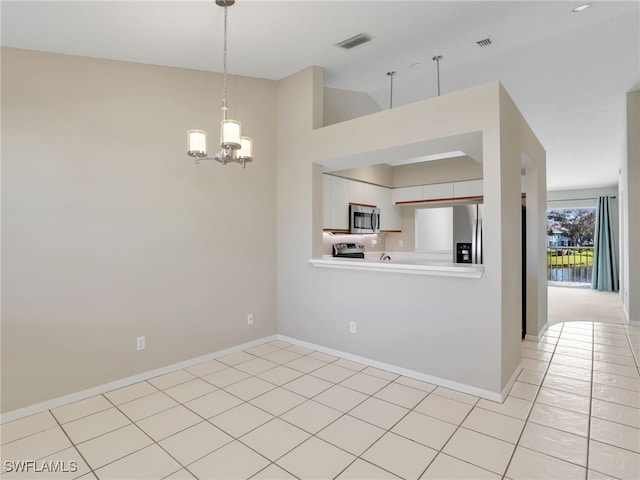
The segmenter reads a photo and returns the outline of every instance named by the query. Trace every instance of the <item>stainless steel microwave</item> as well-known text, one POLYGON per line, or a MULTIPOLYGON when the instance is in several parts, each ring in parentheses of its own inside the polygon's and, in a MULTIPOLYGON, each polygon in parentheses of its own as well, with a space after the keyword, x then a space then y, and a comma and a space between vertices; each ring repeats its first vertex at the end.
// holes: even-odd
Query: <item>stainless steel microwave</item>
POLYGON ((360 205, 349 205, 349 228, 351 234, 380 233, 380 208, 360 205))

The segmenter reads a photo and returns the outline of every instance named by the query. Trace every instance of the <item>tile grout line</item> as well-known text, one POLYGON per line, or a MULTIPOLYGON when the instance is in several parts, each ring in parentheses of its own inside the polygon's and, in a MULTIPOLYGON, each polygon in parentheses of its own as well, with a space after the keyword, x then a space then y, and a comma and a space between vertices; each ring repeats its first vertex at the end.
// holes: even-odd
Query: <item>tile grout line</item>
MULTIPOLYGON (((71 439, 69 435, 53 412, 49 410, 50 414, 53 416, 59 427, 70 442, 75 450, 85 463, 95 478, 99 478, 98 477, 90 463, 87 460, 77 446, 75 442, 71 439)), ((77 476, 73 478, 78 478, 77 476)))
MULTIPOLYGON (((554 430, 586 438, 589 444, 590 438, 590 424, 593 417, 591 407, 594 399, 593 394, 593 386, 600 385, 606 388, 613 388, 637 394, 640 394, 640 392, 622 387, 600 383, 592 381, 596 371, 591 368, 590 395, 581 395, 547 386, 544 388, 558 392, 571 394, 586 398, 589 398, 589 412, 583 415, 587 416, 589 421, 587 436, 577 434, 552 426, 531 422, 537 425, 541 425, 554 430)), ((593 440, 600 443, 636 454, 639 452, 617 445, 598 440, 593 440)), ((625 404, 616 402, 608 399, 606 400, 595 398, 597 400, 614 405, 631 408, 637 408, 625 404)), ((627 427, 637 428, 633 426, 613 420, 595 417, 608 422, 627 427)), ((542 403, 545 405, 562 410, 571 411, 566 408, 554 405, 542 403)), ((573 380, 581 380, 576 378, 559 374, 553 374, 553 375, 573 380)), ((595 362, 594 351, 591 358, 592 367, 595 362)), ((603 362, 611 365, 622 366, 626 365, 607 362, 603 362)), ((582 466, 568 460, 560 459, 560 460, 580 466, 582 466)), ((619 375, 613 373, 603 372, 612 375, 619 375)), ((596 322, 592 322, 595 328, 596 322)), ((626 377, 635 379, 638 377, 626 377)), ((581 368, 586 371, 590 369, 581 368)), ((585 379, 581 381, 587 382, 585 379)))
MULTIPOLYGON (((443 451, 451 440, 462 426, 462 424, 476 407, 480 400, 479 398, 471 407, 471 408, 464 417, 453 432, 437 452, 433 459, 432 459, 421 473, 419 478, 423 476, 435 460, 441 453, 447 455, 443 451)), ((491 471, 477 465, 464 461, 476 467, 489 471, 491 471)), ((464 460, 453 457, 463 462, 464 460)))
MULTIPOLYGON (((144 382, 148 383, 158 390, 158 392, 154 392, 154 394, 160 392, 177 402, 177 405, 168 408, 155 413, 146 417, 144 417, 138 420, 139 421, 149 418, 153 416, 167 411, 178 406, 182 406, 199 417, 204 421, 202 422, 198 422, 197 424, 206 422, 217 428, 222 431, 226 434, 230 436, 233 440, 224 444, 190 463, 189 462, 189 466, 198 461, 234 441, 239 441, 237 437, 230 435, 226 432, 210 422, 209 419, 205 418, 201 415, 182 403, 174 399, 163 390, 160 389, 147 380, 144 382)), ((199 478, 189 470, 187 465, 184 465, 169 452, 160 445, 159 442, 154 439, 148 434, 138 425, 136 421, 134 421, 124 412, 119 408, 119 406, 114 403, 109 399, 105 397, 113 406, 115 408, 122 414, 145 435, 151 440, 153 444, 157 445, 157 446, 174 460, 175 460, 177 464, 181 466, 181 468, 175 471, 168 474, 167 476, 177 472, 183 468, 196 478, 199 478)), ((105 466, 116 462, 150 446, 151 445, 146 446, 139 449, 129 453, 102 466, 99 468, 103 468, 105 466)), ((230 395, 234 396, 240 400, 244 403, 248 403, 248 402, 234 395, 230 392, 226 392, 225 387, 222 388, 215 385, 211 384, 212 385, 220 390, 224 391, 230 395)), ((161 440, 164 440, 180 433, 194 426, 195 425, 191 425, 170 435, 161 440)), ((121 404, 125 404, 153 394, 149 394, 148 395, 144 395, 136 399, 133 399, 128 402, 124 402, 121 404)), ((227 366, 225 368, 232 368, 236 369, 234 365, 230 365, 223 362, 219 362, 227 366)), ((92 440, 94 439, 112 432, 105 432, 105 433, 88 440, 92 440)), ((264 458, 271 463, 271 460, 265 457, 258 452, 255 452, 264 458)), ((167 388, 171 388, 174 386, 180 385, 187 382, 182 382, 167 388)), ((228 386, 238 383, 243 380, 227 385, 228 386)), ((197 376, 195 378, 199 378, 206 382, 207 381, 197 376)), ((233 407, 225 411, 225 412, 230 410, 236 407, 233 407)), ((238 365, 245 362, 240 362, 235 365, 238 365)), ((251 375, 247 378, 253 377, 255 375, 251 375)), ((257 356, 253 355, 257 358, 262 358, 257 356)), ((223 411, 218 414, 224 413, 223 411)), ((92 468, 92 472, 95 474, 92 468)), ((248 431, 244 434, 249 433, 248 431)), ((199 396, 195 398, 200 398, 199 396)), ((252 359, 247 361, 254 360, 252 359)), ((115 431, 120 429, 116 429, 115 431)), ((246 446, 250 448, 252 447, 246 446)), ((251 449, 251 450, 256 451, 252 449, 251 449)))
MULTIPOLYGON (((554 347, 546 369, 538 387, 537 391, 530 408, 524 421, 523 427, 517 439, 513 450, 505 468, 502 478, 504 480, 515 455, 516 451, 520 445, 521 440, 538 397, 554 356, 563 330, 564 330, 564 321, 560 328, 560 332, 554 345, 554 347)), ((523 446, 520 448, 527 448, 523 446)))
MULTIPOLYGON (((301 373, 301 376, 286 382, 281 385, 276 385, 274 389, 270 390, 271 392, 277 388, 283 388, 288 391, 297 395, 299 395, 305 398, 305 401, 310 401, 312 400, 330 409, 335 410, 341 414, 337 418, 314 433, 309 432, 281 417, 285 414, 296 408, 305 402, 294 406, 278 415, 274 415, 270 412, 256 405, 251 404, 250 401, 270 392, 266 392, 251 399, 246 401, 242 399, 244 403, 249 403, 256 408, 257 408, 278 419, 310 435, 309 437, 299 444, 296 445, 282 454, 275 460, 266 459, 271 463, 266 466, 258 472, 257 472, 251 476, 253 477, 262 471, 267 468, 272 464, 284 470, 292 475, 297 478, 298 477, 285 469, 280 465, 276 463, 276 462, 301 445, 307 442, 312 438, 315 438, 343 451, 349 455, 353 455, 352 453, 317 436, 318 432, 319 433, 340 419, 344 417, 351 411, 366 401, 371 398, 377 393, 395 381, 395 379, 391 381, 378 377, 366 373, 366 375, 383 380, 387 380, 387 383, 371 394, 365 394, 365 393, 351 388, 346 386, 341 385, 341 381, 342 382, 354 376, 359 373, 365 374, 366 367, 361 370, 355 370, 347 369, 352 371, 353 373, 339 382, 337 383, 318 377, 314 376, 312 373, 324 367, 332 364, 340 360, 342 358, 338 357, 333 360, 328 362, 323 365, 311 370, 307 372, 300 372, 299 370, 293 369, 294 370, 301 373), (329 406, 325 405, 320 402, 317 402, 314 398, 328 390, 339 385, 353 391, 354 391, 368 396, 360 402, 355 405, 350 409, 346 412, 342 412, 329 406), (311 397, 307 397, 296 392, 284 388, 284 386, 300 378, 302 378, 307 375, 308 375, 314 378, 325 381, 333 385, 311 397)), ((247 432, 243 433, 240 437, 234 437, 230 435, 234 440, 239 442, 243 445, 259 454, 265 458, 264 456, 255 450, 250 446, 240 440, 240 438, 260 428, 274 419, 271 419, 263 424, 259 425, 252 429, 247 432)), ((354 460, 345 467, 346 470, 349 466, 361 457, 357 456, 354 460)), ((312 351, 300 356, 303 357, 308 356, 316 352, 312 351)), ((277 365, 285 367, 287 362, 277 365)), ((344 469, 337 474, 339 475, 344 471, 344 469)), ((251 376, 258 378, 255 374, 251 376)), ((226 392, 232 395, 234 395, 230 392, 226 392)), ((286 346, 283 350, 288 348, 286 346)), ((291 368, 290 366, 285 368, 291 368)), ((373 425, 379 428, 377 425, 373 425)), ((213 452, 211 452, 206 455, 208 455, 213 452)), ((396 379, 400 377, 399 375, 396 379)))
MULTIPOLYGON (((341 475, 345 471, 359 459, 366 461, 368 460, 360 458, 364 453, 381 439, 384 435, 390 431, 390 429, 384 431, 384 433, 371 445, 360 454, 356 455, 339 446, 325 440, 316 435, 321 432, 327 428, 331 425, 335 423, 340 419, 348 415, 352 418, 362 421, 370 425, 372 425, 378 428, 383 428, 379 426, 353 416, 348 414, 362 404, 372 398, 376 398, 373 396, 378 393, 396 380, 395 380, 388 381, 385 385, 381 387, 377 390, 370 394, 363 400, 345 412, 339 417, 312 435, 322 441, 326 442, 333 446, 342 450, 355 457, 351 462, 350 462, 340 471, 333 477, 335 479, 341 475)), ((403 418, 411 411, 409 410, 390 428, 392 428, 403 418)), ((372 464, 378 468, 388 472, 387 470, 378 465, 372 464)), ((400 377, 399 374, 396 379, 400 377)), ((380 378, 379 376, 375 378, 380 378)), ((385 378, 381 380, 386 380, 385 378)), ((348 386, 344 388, 349 388, 348 386)), ((390 473, 396 475, 391 472, 390 473)), ((364 393, 365 392, 359 392, 364 393)))
MULTIPOLYGON (((417 443, 422 446, 426 446, 420 443, 391 431, 394 427, 413 411, 416 406, 432 394, 435 389, 427 393, 423 399, 410 409, 388 429, 384 429, 384 433, 362 452, 358 455, 348 452, 356 457, 356 458, 342 469, 334 478, 335 479, 338 477, 359 459, 400 478, 402 478, 379 465, 373 463, 361 457, 383 438, 388 433, 392 433, 412 442, 417 443)), ((398 375, 395 379, 390 381, 385 385, 371 394, 364 400, 356 405, 346 412, 340 418, 347 415, 350 412, 366 401, 372 398, 382 401, 387 401, 376 397, 375 395, 396 381, 402 375, 398 375)), ((351 417, 379 428, 383 428, 378 425, 373 424, 365 420, 350 415, 351 417)), ((393 405, 403 408, 406 408, 391 402, 387 402, 393 405)), ((330 444, 345 451, 347 451, 338 446, 331 443, 330 444)), ((328 425, 317 433, 319 433, 330 425, 328 425)), ((405 386, 408 388, 413 388, 411 387, 405 386)))
MULTIPOLYGON (((250 403, 254 399, 266 394, 278 388, 281 388, 281 385, 277 385, 267 381, 262 380, 267 382, 274 386, 274 388, 270 390, 248 400, 244 400, 243 398, 239 397, 233 393, 226 390, 227 387, 234 385, 250 378, 257 378, 261 380, 258 376, 259 374, 264 372, 259 372, 261 373, 255 374, 251 374, 245 379, 239 380, 238 382, 234 382, 224 387, 219 387, 215 385, 211 384, 220 390, 239 399, 242 403, 221 412, 207 419, 203 417, 199 414, 187 406, 182 403, 180 404, 197 415, 204 419, 204 421, 210 424, 224 433, 229 436, 232 440, 209 452, 193 461, 188 465, 192 465, 197 462, 217 451, 234 442, 238 442, 258 455, 266 459, 268 463, 265 467, 261 469, 257 472, 253 474, 248 478, 251 478, 273 465, 281 469, 290 474, 296 478, 299 478, 281 466, 276 464, 276 460, 272 460, 268 458, 258 451, 249 445, 243 442, 240 438, 258 429, 277 418, 280 419, 280 415, 281 415, 295 408, 299 405, 293 407, 279 415, 274 415, 270 412, 250 403), (238 407, 244 404, 248 404, 253 407, 265 412, 269 415, 273 416, 273 418, 253 428, 237 437, 228 432, 227 432, 211 422, 210 420, 215 417, 223 414, 233 409, 238 407)), ((233 368, 244 373, 248 373, 234 367, 247 362, 240 362, 234 365, 225 364, 229 368, 233 368)), ((264 371, 272 370, 280 366, 284 366, 288 362, 282 363, 272 362, 277 364, 273 367, 264 371)), ((282 457, 309 439, 306 440, 297 445, 296 445, 279 457, 278 459, 282 457)), ((283 385, 291 382, 310 373, 300 372, 302 375, 294 379, 284 383, 283 385)), ((325 365, 319 367, 310 371, 314 371, 338 360, 337 358, 331 362, 325 362, 325 365)), ((299 358, 301 358, 309 355, 315 352, 309 352, 303 355, 301 353, 299 358)), ((173 434, 166 438, 176 435, 187 429, 192 427, 187 427, 187 428, 173 434)), ((280 349, 278 351, 288 350, 288 347, 276 347, 280 349)), ((187 469, 187 466, 184 466, 185 469, 196 478, 197 478, 194 473, 187 469)), ((308 402, 311 398, 303 396, 308 402)), ((258 358, 262 359, 262 356, 253 355, 258 358)), ((290 424, 297 428, 300 428, 292 424, 290 424)), ((286 420, 282 419, 281 420, 286 422, 286 420)), ((251 361, 255 359, 253 359, 246 361, 251 361)), ((181 465, 183 463, 177 462, 181 465)), ((200 377, 198 377, 205 381, 205 380, 200 377)), ((272 344, 269 341, 268 344, 272 344)))
POLYGON ((590 377, 591 387, 589 391, 589 404, 587 432, 587 444, 586 457, 585 476, 585 480, 588 480, 589 464, 589 459, 591 440, 592 411, 593 407, 594 374, 595 352, 595 326, 594 322, 591 322, 592 326, 592 349, 591 368, 590 377))
POLYGON ((627 342, 631 351, 632 355, 634 359, 635 365, 639 375, 640 375, 640 365, 638 357, 634 349, 633 345, 631 341, 631 336, 628 327, 628 325, 624 325, 624 329, 627 342))
MULTIPOLYGON (((305 440, 300 444, 293 447, 289 450, 272 462, 281 469, 282 467, 276 463, 280 459, 285 456, 296 448, 305 443, 311 438, 314 437, 321 441, 325 442, 332 446, 341 450, 348 454, 356 457, 353 461, 346 465, 342 471, 338 473, 338 477, 342 473, 354 463, 359 459, 366 462, 371 464, 383 470, 388 472, 388 470, 378 465, 374 464, 363 458, 360 457, 364 453, 382 438, 385 434, 390 432, 395 434, 407 440, 418 444, 427 448, 431 448, 413 440, 391 431, 392 427, 393 428, 415 408, 415 406, 407 411, 400 419, 393 424, 390 428, 385 430, 383 434, 371 445, 364 451, 359 455, 355 455, 341 447, 321 438, 316 435, 321 432, 342 418, 348 415, 350 417, 368 424, 373 426, 377 428, 381 428, 380 426, 354 416, 348 414, 353 410, 363 403, 372 398, 382 401, 401 408, 407 408, 400 405, 375 397, 375 395, 390 385, 397 382, 395 381, 403 376, 398 375, 392 380, 369 374, 364 372, 365 368, 364 369, 356 371, 355 370, 353 374, 337 383, 330 381, 328 381, 334 385, 318 393, 312 397, 305 397, 307 401, 312 400, 317 402, 315 398, 331 388, 335 386, 341 386, 348 389, 368 396, 360 402, 355 405, 345 412, 342 412, 331 407, 318 402, 324 406, 332 409, 337 411, 341 413, 341 415, 331 422, 323 427, 315 433, 309 432, 303 429, 302 430, 310 434, 310 437, 305 440), (363 392, 341 384, 344 381, 354 376, 359 373, 362 373, 366 375, 386 381, 387 383, 376 390, 369 394, 363 392)), ((339 360, 341 358, 339 357, 334 360, 326 363, 327 364, 307 372, 300 372, 304 374, 301 376, 307 375, 327 381, 327 380, 314 376, 312 373, 327 365, 329 365, 339 360)), ((297 405, 281 414, 274 417, 279 418, 283 421, 299 429, 300 427, 290 422, 286 419, 280 417, 286 413, 294 409, 300 405, 297 405)), ((439 396, 441 396, 436 393, 434 393, 437 387, 430 391, 426 393, 425 397, 420 401, 422 401, 426 398, 432 394, 439 396)), ((265 424, 262 424, 253 429, 248 432, 244 433, 242 436, 246 435, 251 432, 259 428, 265 424)), ((422 391, 411 387, 404 385, 402 385, 408 388, 412 388, 413 390, 422 391)), ((297 379, 294 379, 282 385, 295 381, 297 379)), ((238 437, 236 439, 245 445, 238 437)), ((264 410, 266 412, 272 415, 269 411, 264 410)), ((263 410, 259 406, 255 407, 263 410)), ((309 355, 314 352, 310 352, 309 355)), ((254 398, 258 398, 260 395, 254 398)), ((441 398, 447 398, 446 396, 441 398)), ((456 400, 450 399, 448 399, 454 401, 456 400)), ((393 472, 389 472, 394 475, 393 472)), ((283 366, 286 364, 282 364, 283 366)), ((248 446, 248 444, 247 447, 252 448, 248 446)), ((415 412, 418 413, 422 412, 415 412)))
MULTIPOLYGON (((249 402, 255 398, 257 398, 270 392, 278 388, 282 388, 282 385, 285 385, 305 376, 305 375, 309 375, 315 378, 326 381, 328 381, 318 377, 313 376, 312 373, 318 370, 339 360, 340 358, 339 356, 333 360, 328 362, 322 360, 325 364, 309 371, 310 372, 301 372, 298 370, 294 370, 301 373, 302 375, 285 383, 281 385, 277 385, 273 384, 274 388, 262 394, 248 400, 245 400, 232 393, 227 391, 226 388, 230 386, 234 385, 242 381, 247 380, 243 379, 228 385, 224 387, 218 387, 215 385, 219 390, 223 390, 224 392, 237 398, 242 401, 242 404, 249 404, 254 407, 259 409, 274 417, 266 422, 255 427, 244 433, 238 437, 235 436, 221 429, 217 426, 210 422, 210 419, 204 419, 205 422, 209 423, 222 431, 233 439, 232 441, 225 444, 212 451, 207 453, 198 459, 195 460, 188 465, 191 465, 214 452, 233 442, 235 440, 264 458, 270 463, 258 472, 251 476, 254 476, 261 471, 267 468, 272 464, 276 465, 279 468, 281 468, 289 473, 288 471, 276 463, 276 461, 283 457, 291 451, 298 447, 307 441, 312 437, 316 437, 316 434, 310 434, 311 436, 299 444, 294 446, 289 450, 284 453, 277 459, 273 461, 254 449, 250 446, 243 442, 240 438, 254 431, 273 420, 273 419, 277 418, 297 428, 301 428, 289 422, 285 419, 279 417, 292 410, 300 405, 297 405, 279 415, 274 415, 266 410, 263 409, 256 405, 249 402)), ((330 387, 320 392, 312 397, 306 397, 303 395, 300 396, 304 397, 307 401, 311 400, 325 391, 333 387, 330 387)), ((246 362, 240 362, 234 365, 225 364, 229 368, 233 368, 237 370, 242 371, 234 367, 246 362)), ((192 410, 187 406, 182 403, 179 404, 183 406, 202 418, 204 418, 196 412, 192 410)), ((231 410, 239 405, 236 406, 215 415, 211 418, 222 414, 231 410)), ((344 379, 350 378, 358 373, 364 373, 361 371, 353 371, 353 374, 344 379)), ((306 353, 299 358, 308 356, 316 352, 314 351, 306 353)), ((285 366, 287 362, 275 365, 272 369, 276 368, 279 366, 285 366)), ((189 428, 188 426, 187 428, 173 434, 166 438, 176 435, 189 428)), ((252 375, 250 373, 248 378, 252 378, 252 377, 261 379, 256 375, 252 375)), ((344 413, 337 418, 334 422, 343 417, 347 413, 344 413)), ((338 383, 334 383, 329 381, 328 382, 333 384, 332 386, 338 385, 338 383)), ((284 350, 288 347, 281 347, 280 350, 284 350)), ((340 448, 339 447, 330 443, 333 447, 340 448)), ((393 382, 388 382, 386 386, 381 387, 381 389, 386 387, 389 383, 393 382)), ((291 392, 290 390, 284 389, 292 393, 297 394, 296 392, 291 392)), ((306 431, 302 429, 301 430, 307 433, 311 433, 306 431)), ((361 403, 367 400, 368 398, 362 401, 361 403)), ((258 358, 262 358, 263 357, 255 356, 258 358)), ((328 425, 322 428, 325 429, 328 425)), ((317 438, 320 440, 325 441, 319 438, 317 438)), ((179 461, 178 464, 182 465, 179 461)), ((193 474, 190 470, 189 473, 193 474)), ((356 408, 357 405, 352 408, 356 408)), ((309 358, 314 358, 313 356, 309 358)), ((379 376, 375 378, 380 378, 379 376)), ((266 383, 271 383, 270 381, 266 383)), ((148 416, 144 418, 149 418, 148 416)), ((366 375, 373 376, 368 374, 366 375)), ((183 467, 186 469, 186 466, 183 467)), ((376 391, 374 394, 378 392, 376 391)), ((294 477, 296 476, 292 474, 294 477)), ((207 380, 202 379, 205 381, 207 380)), ((252 360, 247 360, 250 361, 252 360)), ((223 363, 225 362, 220 362, 223 363)), ((291 367, 286 367, 289 368, 291 367)), ((246 373, 248 372, 243 372, 246 373)), ((260 372, 263 373, 265 372, 260 372)), ((344 387, 347 388, 349 387, 344 387)), ((330 408, 332 407, 327 407, 330 408)), ((349 453, 351 452, 346 452, 349 453)))
MULTIPOLYGON (((196 424, 197 425, 205 422, 210 424, 221 431, 228 435, 232 440, 207 453, 201 457, 196 459, 188 464, 188 465, 192 465, 203 458, 219 450, 225 446, 228 445, 234 441, 237 441, 241 443, 245 446, 253 451, 257 454, 266 459, 270 463, 264 468, 266 468, 273 463, 275 463, 260 453, 256 451, 252 448, 250 446, 246 445, 239 440, 239 437, 236 437, 226 432, 210 422, 209 419, 205 418, 197 412, 196 412, 181 402, 179 402, 165 392, 146 380, 145 382, 149 383, 160 392, 167 396, 175 401, 177 401, 178 405, 173 406, 149 416, 140 419, 139 421, 149 418, 155 415, 166 411, 179 405, 182 406, 202 419, 203 421, 196 424)), ((195 478, 198 478, 189 468, 177 459, 169 452, 165 449, 154 439, 148 434, 134 421, 119 408, 111 400, 107 398, 107 402, 108 401, 134 425, 145 435, 153 442, 151 443, 156 445, 177 463, 181 468, 175 471, 170 473, 166 476, 162 478, 164 478, 183 469, 184 469, 195 478)), ((149 445, 144 447, 121 457, 100 467, 101 468, 107 465, 114 463, 143 449, 149 447, 149 445)), ((222 390, 226 393, 230 395, 234 396, 243 402, 240 405, 244 403, 249 403, 249 401, 246 401, 230 392, 228 392, 224 389, 227 387, 219 387, 215 385, 211 384, 212 385, 220 390, 222 390)), ((166 440, 166 439, 178 434, 194 426, 195 425, 191 425, 187 427, 164 438, 161 440, 166 440)), ((226 365, 226 368, 233 368, 236 370, 241 371, 243 370, 236 369, 234 365, 230 365, 220 361, 220 363, 226 365)), ((265 424, 261 424, 261 425, 249 431, 242 434, 245 435, 265 424)), ((243 379, 226 386, 229 386, 240 382, 247 379, 243 379)), ((236 407, 232 407, 229 409, 219 413, 218 415, 230 410, 236 407)), ((166 388, 171 388, 174 386, 179 385, 187 382, 183 382, 166 388)), ((106 433, 93 438, 97 438, 111 432, 106 432, 106 433)), ((210 383, 200 377, 196 376, 197 377, 208 383, 210 383)), ((249 378, 256 376, 249 374, 249 378)), ((235 365, 238 365, 246 362, 240 362, 235 365)), ((277 347, 281 349, 279 350, 283 350, 286 348, 277 347)), ((146 395, 138 398, 143 398, 149 395, 146 395)), ((252 355, 257 358, 262 358, 258 356, 252 355)), ((279 364, 272 368, 277 368, 279 364)), ((253 359, 247 360, 248 361, 255 360, 253 359)), ((274 389, 278 387, 275 385, 274 389)), ((199 396, 195 398, 200 398, 199 396)), ((133 401, 138 399, 134 399, 133 401)), ((256 472, 256 474, 258 473, 260 472, 256 472)), ((125 402, 123 403, 129 403, 125 402)), ((187 372, 190 373, 192 372, 187 372)), ((245 373, 247 372, 242 372, 245 373)), ((209 392, 212 393, 214 392, 209 392)), ((267 393, 269 392, 264 392, 267 393)), ((258 408, 260 407, 255 407, 258 408)), ((269 422, 264 422, 267 423, 269 422)), ((94 474, 95 476, 95 471, 94 474)))
MULTIPOLYGON (((183 468, 197 479, 198 477, 192 472, 169 452, 165 449, 153 438, 146 432, 134 421, 124 412, 120 410, 119 406, 114 404, 108 399, 106 399, 113 404, 116 409, 130 421, 132 425, 133 425, 152 441, 151 445, 147 445, 139 449, 129 453, 102 466, 99 468, 103 468, 106 466, 114 463, 132 455, 142 450, 147 448, 152 445, 155 445, 161 449, 164 452, 179 465, 182 467, 177 470, 172 472, 161 478, 165 478, 170 475, 179 471, 183 468)), ((140 421, 149 418, 154 415, 149 416, 139 420, 140 421)), ((161 413, 170 409, 167 409, 157 413, 161 413)), ((178 405, 182 405, 182 404, 178 402, 178 405)), ((96 473, 96 477, 99 478, 97 474, 96 473)), ((179 431, 174 434, 180 433, 179 431)), ((185 428, 181 431, 186 430, 185 428)), ((164 394, 169 396, 166 393, 164 394)), ((189 428, 191 427, 186 427, 189 428)), ((106 432, 109 433, 111 432, 106 432)), ((94 437, 97 438, 99 437, 94 437)), ((168 438, 170 437, 165 437, 168 438)))

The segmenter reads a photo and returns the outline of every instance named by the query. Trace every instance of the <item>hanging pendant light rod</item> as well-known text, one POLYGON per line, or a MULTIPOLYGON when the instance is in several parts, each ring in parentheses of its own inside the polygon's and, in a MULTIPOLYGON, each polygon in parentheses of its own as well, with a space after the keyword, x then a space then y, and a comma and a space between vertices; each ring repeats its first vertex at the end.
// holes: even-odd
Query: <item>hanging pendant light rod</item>
POLYGON ((187 154, 195 159, 196 165, 202 160, 215 160, 223 164, 234 162, 241 164, 244 169, 246 164, 252 161, 252 139, 240 135, 241 127, 240 122, 228 119, 227 82, 228 30, 227 9, 234 4, 236 0, 215 0, 215 4, 224 8, 223 79, 221 136, 220 143, 221 151, 211 157, 207 156, 206 134, 205 130, 188 130, 188 149, 187 154))
POLYGON ((227 103, 227 65, 228 43, 227 39, 228 33, 227 7, 234 4, 236 0, 216 0, 216 4, 224 7, 224 32, 223 55, 223 91, 222 106, 223 120, 226 121, 227 119, 228 106, 227 103))
POLYGON ((392 109, 393 107, 393 85, 394 77, 396 74, 396 72, 394 71, 389 71, 391 72, 387 72, 387 74, 390 78, 390 107, 388 108, 392 109))
POLYGON ((439 66, 440 60, 444 57, 441 55, 437 55, 432 58, 433 61, 436 61, 437 67, 437 91, 439 97, 440 95, 440 70, 439 66))

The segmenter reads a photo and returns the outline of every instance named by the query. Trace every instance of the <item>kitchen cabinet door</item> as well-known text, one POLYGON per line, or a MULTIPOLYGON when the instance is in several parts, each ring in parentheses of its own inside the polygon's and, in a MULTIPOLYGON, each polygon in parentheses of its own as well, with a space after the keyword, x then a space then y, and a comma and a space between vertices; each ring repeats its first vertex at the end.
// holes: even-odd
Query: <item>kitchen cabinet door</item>
POLYGON ((475 180, 456 182, 453 185, 455 198, 468 197, 483 196, 483 179, 478 179, 480 180, 475 180))
POLYGON ((365 204, 375 206, 382 209, 384 205, 391 202, 390 189, 381 186, 369 184, 365 184, 365 204))
POLYGON ((428 200, 449 199, 454 197, 453 183, 438 183, 440 184, 422 185, 422 200, 428 200))
POLYGON ((369 205, 381 208, 384 203, 386 199, 385 195, 384 188, 380 186, 369 184, 364 184, 364 199, 363 204, 369 205))
POLYGON ((394 231, 401 231, 401 207, 392 202, 391 195, 391 191, 389 191, 389 203, 385 204, 383 209, 381 209, 381 230, 394 231))
POLYGON ((407 202, 416 201, 422 200, 423 191, 423 186, 415 186, 411 187, 405 187, 397 188, 393 189, 393 203, 403 202, 407 202))
POLYGON ((366 204, 366 189, 367 185, 362 182, 351 180, 346 180, 349 185, 349 196, 348 203, 366 204))
POLYGON ((380 230, 400 230, 400 207, 395 205, 393 200, 392 189, 385 187, 372 185, 368 185, 369 189, 369 195, 367 198, 367 204, 376 205, 380 210, 380 230))
POLYGON ((350 190, 349 180, 325 174, 323 176, 323 228, 331 230, 343 230, 348 229, 348 209, 350 190))
POLYGON ((327 228, 338 229, 349 229, 348 220, 348 205, 350 201, 350 185, 351 181, 340 177, 333 176, 331 179, 331 225, 327 228))

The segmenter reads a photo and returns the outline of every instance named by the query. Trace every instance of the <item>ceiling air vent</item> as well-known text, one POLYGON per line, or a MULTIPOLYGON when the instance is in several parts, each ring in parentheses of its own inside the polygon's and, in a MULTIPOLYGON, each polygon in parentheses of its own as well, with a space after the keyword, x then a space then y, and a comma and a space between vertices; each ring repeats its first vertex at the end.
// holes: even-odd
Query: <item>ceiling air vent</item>
POLYGON ((489 38, 486 38, 476 42, 478 46, 482 47, 486 47, 490 46, 494 44, 494 42, 492 38, 488 37, 489 38))
POLYGON ((371 36, 365 33, 360 33, 336 44, 336 46, 349 50, 362 44, 369 42, 372 38, 371 36))

